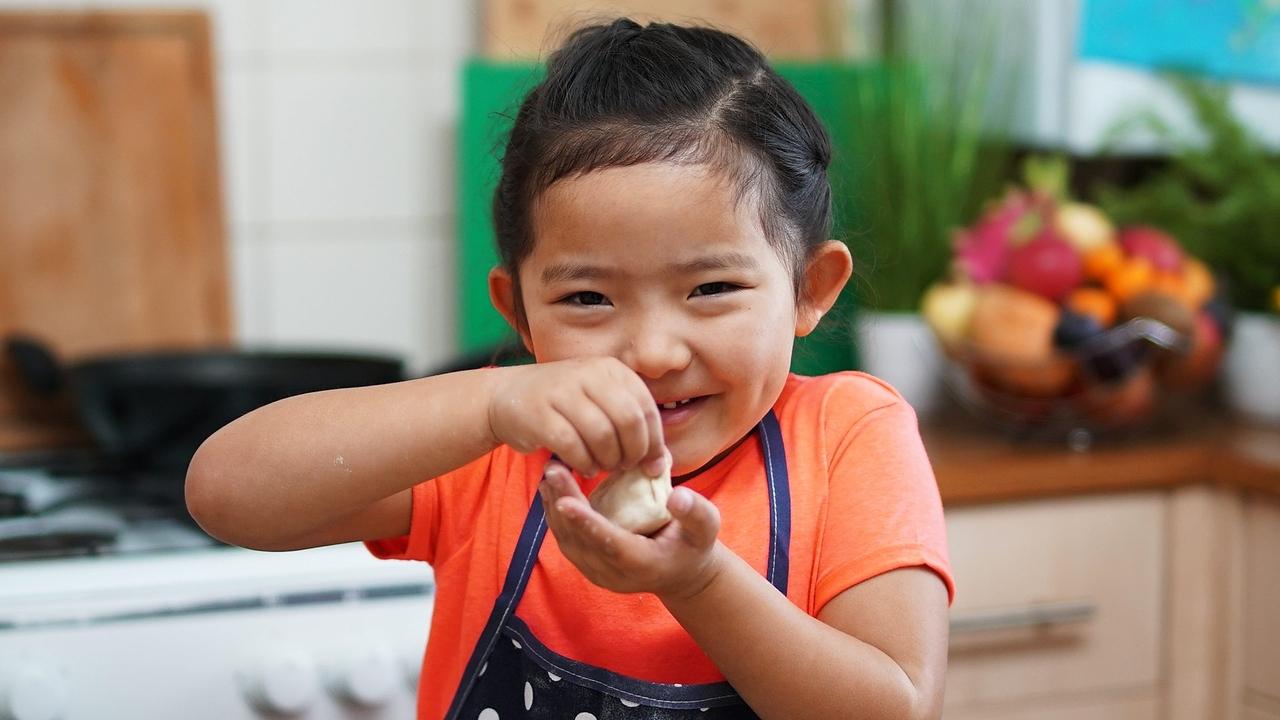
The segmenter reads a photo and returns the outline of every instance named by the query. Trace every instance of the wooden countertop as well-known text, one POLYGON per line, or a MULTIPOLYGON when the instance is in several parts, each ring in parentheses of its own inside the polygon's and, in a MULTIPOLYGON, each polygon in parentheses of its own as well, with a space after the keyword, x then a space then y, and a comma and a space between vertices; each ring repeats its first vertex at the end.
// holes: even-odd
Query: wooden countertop
POLYGON ((1207 410, 1188 420, 1124 438, 1096 440, 1091 448, 1079 452, 1071 450, 1066 441, 1018 439, 955 411, 922 425, 922 433, 945 505, 984 503, 1084 493, 1170 488, 1193 483, 1209 483, 1280 496, 1280 428, 1253 427, 1231 419, 1224 411, 1207 410))

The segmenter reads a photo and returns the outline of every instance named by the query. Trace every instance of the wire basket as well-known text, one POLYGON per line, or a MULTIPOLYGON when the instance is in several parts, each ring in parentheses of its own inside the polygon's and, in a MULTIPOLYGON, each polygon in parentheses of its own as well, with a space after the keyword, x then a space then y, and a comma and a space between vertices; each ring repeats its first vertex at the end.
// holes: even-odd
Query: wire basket
POLYGON ((947 359, 943 369, 943 384, 958 403, 972 414, 1019 437, 1065 441, 1076 450, 1088 449, 1098 437, 1123 434, 1151 425, 1160 416, 1188 401, 1205 383, 1170 385, 1171 370, 1192 351, 1192 337, 1152 318, 1138 317, 1103 331, 1073 349, 1059 349, 1048 359, 1035 363, 994 356, 969 343, 947 343, 938 338, 947 359))

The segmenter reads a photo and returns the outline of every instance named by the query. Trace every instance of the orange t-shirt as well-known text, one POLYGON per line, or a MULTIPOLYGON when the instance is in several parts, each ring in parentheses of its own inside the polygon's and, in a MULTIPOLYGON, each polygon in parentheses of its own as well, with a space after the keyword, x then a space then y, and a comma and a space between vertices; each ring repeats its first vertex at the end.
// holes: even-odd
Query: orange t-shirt
MULTIPOLYGON (((912 409, 891 387, 874 377, 855 371, 815 377, 790 375, 774 408, 782 430, 790 491, 789 599, 813 617, 841 591, 897 567, 925 566, 939 575, 954 598, 941 502, 912 409)), ((414 487, 410 534, 366 543, 377 557, 431 562, 438 587, 418 699, 419 718, 443 717, 500 590, 549 453, 543 450, 525 456, 504 445, 463 467, 414 487)), ((653 594, 616 594, 591 584, 560 552, 553 533, 548 532, 517 614, 545 646, 563 656, 650 682, 694 684, 724 681, 724 677, 653 594)), ((762 454, 755 434, 718 462, 683 484, 712 500, 722 515, 719 540, 764 574, 768 547, 769 507, 762 454)), ((583 483, 588 494, 599 479, 583 483)))

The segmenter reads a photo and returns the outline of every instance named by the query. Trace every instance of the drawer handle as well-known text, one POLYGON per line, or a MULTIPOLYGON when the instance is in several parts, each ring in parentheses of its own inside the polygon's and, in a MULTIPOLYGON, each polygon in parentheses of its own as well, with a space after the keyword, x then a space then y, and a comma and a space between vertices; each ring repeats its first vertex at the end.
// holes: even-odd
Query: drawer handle
POLYGON ((1081 622, 1091 619, 1096 613, 1096 604, 1087 602, 1063 602, 1032 605, 1021 608, 969 612, 951 619, 950 630, 952 635, 977 633, 990 631, 1051 626, 1081 622))

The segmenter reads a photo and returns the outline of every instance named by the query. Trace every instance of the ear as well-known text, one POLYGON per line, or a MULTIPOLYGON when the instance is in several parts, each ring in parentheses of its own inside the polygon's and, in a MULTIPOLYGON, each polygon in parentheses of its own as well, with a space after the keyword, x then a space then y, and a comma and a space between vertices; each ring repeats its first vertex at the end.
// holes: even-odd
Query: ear
POLYGON ((814 330, 823 316, 835 303, 851 275, 853 266, 850 252, 843 242, 828 239, 811 253, 806 265, 802 282, 802 292, 796 311, 796 336, 806 336, 814 330))
POLYGON ((491 302, 508 323, 520 336, 522 342, 527 350, 532 354, 533 350, 530 334, 525 323, 521 322, 517 308, 516 290, 514 281, 510 274, 499 265, 490 270, 488 277, 488 285, 491 302))

